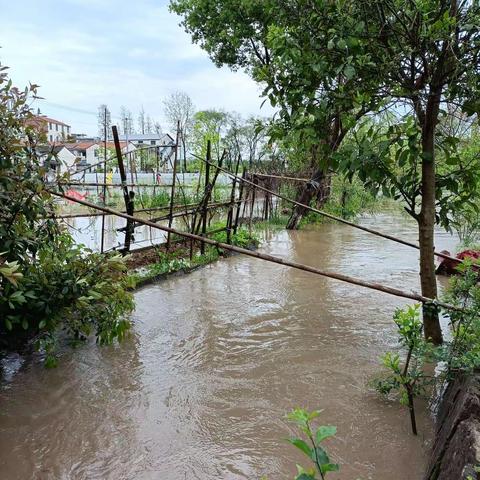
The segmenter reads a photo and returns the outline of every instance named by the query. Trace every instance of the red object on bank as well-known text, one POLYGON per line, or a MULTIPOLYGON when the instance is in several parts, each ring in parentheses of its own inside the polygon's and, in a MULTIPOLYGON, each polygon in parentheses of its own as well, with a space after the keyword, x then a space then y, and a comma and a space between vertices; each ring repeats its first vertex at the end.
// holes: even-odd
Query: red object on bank
MULTIPOLYGON (((87 193, 83 194, 75 190, 71 189, 70 189, 65 192, 67 196, 68 196, 81 200, 85 200, 87 196, 87 193)), ((76 203, 74 202, 73 202, 69 200, 70 203, 76 203)))
MULTIPOLYGON (((442 259, 439 265, 436 270, 436 274, 453 275, 458 273, 456 268, 459 263, 449 259, 442 259)), ((474 261, 480 259, 480 251, 472 250, 467 249, 460 252, 454 257, 460 260, 470 259, 474 261)), ((451 256, 449 251, 444 250, 440 253, 451 256)))

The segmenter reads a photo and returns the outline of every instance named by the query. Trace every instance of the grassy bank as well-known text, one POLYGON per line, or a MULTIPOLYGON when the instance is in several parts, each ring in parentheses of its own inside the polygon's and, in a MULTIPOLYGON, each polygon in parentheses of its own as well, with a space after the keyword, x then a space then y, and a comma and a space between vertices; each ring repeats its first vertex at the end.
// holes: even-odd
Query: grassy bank
MULTIPOLYGON (((191 258, 190 255, 190 244, 179 241, 172 244, 169 252, 164 245, 139 252, 132 252, 127 262, 130 272, 130 276, 137 288, 156 281, 166 278, 171 274, 182 272, 189 273, 203 266, 216 261, 221 258, 231 254, 213 245, 205 245, 205 253, 201 255, 198 241, 194 246, 191 258)), ((260 243, 257 235, 245 228, 240 228, 236 234, 231 235, 231 244, 244 248, 255 249, 260 243)), ((227 231, 213 233, 210 238, 220 242, 227 243, 227 231)), ((211 230, 218 230, 217 225, 211 230)))

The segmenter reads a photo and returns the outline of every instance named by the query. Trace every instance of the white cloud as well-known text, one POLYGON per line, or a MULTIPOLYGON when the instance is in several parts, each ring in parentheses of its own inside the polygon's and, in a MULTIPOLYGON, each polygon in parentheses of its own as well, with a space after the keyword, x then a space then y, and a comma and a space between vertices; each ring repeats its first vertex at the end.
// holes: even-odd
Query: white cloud
POLYGON ((65 22, 54 20, 44 17, 24 23, 13 14, 4 25, 0 58, 3 63, 12 67, 12 76, 15 82, 21 85, 30 81, 41 85, 40 95, 52 104, 44 103, 42 109, 47 114, 59 116, 76 130, 92 134, 97 130, 95 113, 99 104, 107 103, 115 116, 123 104, 135 112, 142 105, 151 116, 159 120, 163 120, 163 99, 173 91, 182 90, 190 95, 198 109, 213 108, 236 111, 245 115, 273 112, 269 107, 260 110, 260 88, 244 73, 232 72, 225 68, 217 69, 199 47, 191 44, 189 36, 178 25, 179 18, 168 12, 167 7, 151 8, 150 0, 140 0, 116 11, 111 0, 67 0, 78 8, 83 7, 82 16, 77 22, 65 22), (108 8, 110 12, 107 24, 97 14, 97 8, 108 8), (85 110, 92 113, 84 114, 69 108, 85 110), (92 20, 89 24, 84 21, 90 15, 92 20))

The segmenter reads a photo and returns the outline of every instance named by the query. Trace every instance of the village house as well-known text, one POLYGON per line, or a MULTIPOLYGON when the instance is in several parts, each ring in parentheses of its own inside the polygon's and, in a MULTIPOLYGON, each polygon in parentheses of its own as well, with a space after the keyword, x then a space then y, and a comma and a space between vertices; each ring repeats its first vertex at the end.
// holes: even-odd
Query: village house
POLYGON ((168 134, 147 133, 149 134, 139 134, 119 135, 119 139, 123 141, 127 141, 131 142, 137 146, 170 146, 168 147, 175 145, 175 140, 168 134))
POLYGON ((40 161, 47 169, 47 175, 49 176, 55 177, 67 172, 73 172, 76 168, 77 157, 63 145, 44 145, 42 146, 37 146, 35 150, 40 161))
POLYGON ((69 139, 71 131, 71 127, 65 123, 55 119, 43 115, 39 113, 27 121, 27 125, 34 127, 46 135, 47 142, 51 144, 56 143, 63 143, 69 139))
MULTIPOLYGON (((104 157, 104 150, 105 146, 103 142, 89 141, 82 142, 67 143, 63 146, 70 151, 78 161, 77 165, 77 169, 83 169, 89 166, 92 166, 100 162, 104 157)), ((122 153, 133 153, 136 149, 135 145, 131 142, 124 142, 120 142, 122 153)), ((112 156, 116 145, 110 141, 106 143, 107 153, 107 157, 112 156)))
POLYGON ((153 150, 156 150, 159 159, 169 160, 173 158, 174 152, 175 140, 168 134, 147 133, 149 134, 138 134, 120 135, 119 139, 123 141, 128 141, 133 143, 137 149, 144 149, 149 147, 153 150))

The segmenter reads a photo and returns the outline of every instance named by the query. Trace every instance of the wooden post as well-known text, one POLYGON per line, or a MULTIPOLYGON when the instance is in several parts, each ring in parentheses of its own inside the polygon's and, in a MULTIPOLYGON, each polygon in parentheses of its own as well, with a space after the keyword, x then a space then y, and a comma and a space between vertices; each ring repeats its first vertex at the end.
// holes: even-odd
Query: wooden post
MULTIPOLYGON (((172 227, 173 215, 174 202, 176 182, 176 175, 178 152, 179 130, 179 121, 177 121, 177 127, 175 147, 174 153, 173 172, 172 184, 170 204, 169 219, 168 225, 170 229, 172 227)), ((171 237, 170 230, 167 234, 167 242, 166 249, 168 253, 170 247, 171 237)))
MULTIPOLYGON (((119 169, 124 197, 125 207, 128 215, 133 216, 134 210, 134 194, 133 190, 129 192, 127 185, 127 179, 118 133, 117 127, 112 125, 112 130, 115 148, 119 169)), ((128 253, 129 251, 134 227, 132 221, 127 219, 127 224, 125 232, 125 241, 123 253, 128 253)))
MULTIPOLYGON (((204 196, 205 200, 203 205, 202 220, 202 236, 206 236, 207 223, 208 205, 209 198, 208 191, 210 179, 210 173, 211 151, 211 142, 209 139, 207 142, 207 150, 206 154, 207 160, 205 174, 205 185, 204 196)), ((203 241, 201 244, 201 255, 205 254, 205 244, 203 241)))
MULTIPOLYGON (((264 220, 266 220, 267 221, 269 217, 269 205, 270 201, 269 194, 268 192, 265 192, 264 203, 264 220)), ((267 181, 268 188, 270 188, 270 183, 267 181)))
MULTIPOLYGON (((230 199, 230 204, 227 219, 226 232, 227 230, 227 244, 231 244, 231 234, 233 219, 233 211, 235 202, 236 186, 236 179, 234 176, 232 183, 232 187, 230 199)), ((240 162, 240 156, 239 156, 236 163, 235 170, 235 175, 238 175, 239 166, 240 162)))
MULTIPOLYGON (((237 232, 240 214, 240 211, 242 207, 243 196, 244 186, 244 181, 240 181, 240 185, 239 196, 237 206, 233 231, 235 235, 237 232)), ((246 177, 246 169, 244 166, 242 174, 242 179, 244 180, 246 177)))
POLYGON ((251 205, 249 215, 249 232, 251 236, 252 223, 252 220, 253 214, 256 198, 256 186, 258 182, 257 176, 253 175, 253 188, 251 201, 251 205))

